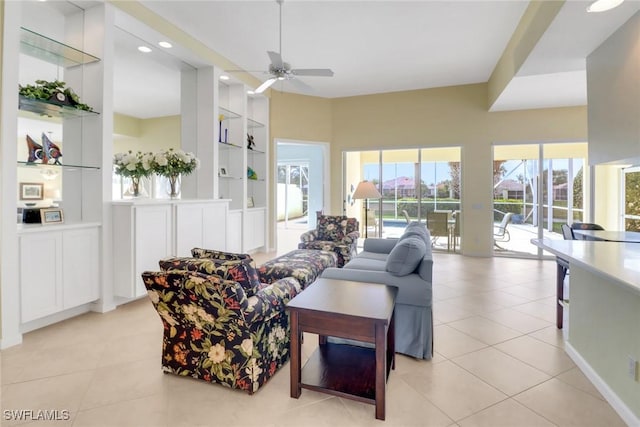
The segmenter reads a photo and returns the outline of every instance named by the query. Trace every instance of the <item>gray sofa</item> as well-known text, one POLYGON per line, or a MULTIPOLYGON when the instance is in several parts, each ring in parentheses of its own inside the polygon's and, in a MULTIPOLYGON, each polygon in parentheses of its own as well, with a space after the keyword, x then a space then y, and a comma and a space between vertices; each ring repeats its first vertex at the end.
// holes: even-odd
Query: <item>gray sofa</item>
MULTIPOLYGON (((329 268, 323 271, 322 277, 327 278, 384 284, 397 287, 399 291, 397 295, 395 317, 396 315, 395 346, 397 352, 421 359, 431 359, 433 350, 432 287, 432 271, 433 261, 430 240, 430 236, 423 223, 419 234, 425 234, 427 243, 422 258, 418 260, 418 264, 411 263, 411 272, 398 271, 398 266, 394 267, 390 266, 388 262, 389 254, 393 251, 397 244, 411 235, 415 235, 415 230, 420 227, 419 223, 412 223, 407 229, 402 237, 398 239, 387 239, 369 238, 365 240, 363 251, 350 261, 342 268, 329 268), (409 231, 413 227, 413 233, 409 231)), ((401 260, 407 259, 410 263, 411 254, 400 253, 401 260)), ((398 258, 398 249, 396 249, 396 258, 398 258)))

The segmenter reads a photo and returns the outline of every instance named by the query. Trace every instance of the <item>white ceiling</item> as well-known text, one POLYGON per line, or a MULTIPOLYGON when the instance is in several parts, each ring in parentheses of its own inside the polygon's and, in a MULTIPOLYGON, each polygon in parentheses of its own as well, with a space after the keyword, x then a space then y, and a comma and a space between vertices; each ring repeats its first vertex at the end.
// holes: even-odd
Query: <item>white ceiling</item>
MULTIPOLYGON (((476 83, 487 81, 527 6, 528 1, 391 1, 337 1, 285 0, 282 9, 282 57, 295 68, 332 68, 335 77, 300 77, 312 90, 302 90, 289 82, 278 82, 273 89, 330 98, 476 83)), ((640 8, 640 0, 627 0, 618 9, 598 14, 586 14, 587 1, 569 0, 492 109, 499 110, 586 104, 585 57, 640 8)), ((251 71, 260 80, 266 80, 269 61, 266 50, 279 51, 278 6, 275 0, 251 1, 163 1, 141 1, 144 5, 231 61, 241 69, 251 71)), ((127 48, 121 45, 116 54, 116 111, 141 118, 177 114, 180 109, 174 91, 179 91, 179 76, 173 64, 165 74, 173 76, 173 83, 162 86, 148 74, 160 68, 150 60, 134 61, 134 53, 125 53, 127 48), (138 73, 144 84, 138 86, 157 88, 134 98, 122 92, 124 87, 130 95, 141 80, 131 78, 138 73)), ((143 27, 121 18, 121 27, 137 33, 143 27)), ((149 40, 158 35, 138 35, 149 40)), ((186 52, 175 54, 186 59, 186 52)))

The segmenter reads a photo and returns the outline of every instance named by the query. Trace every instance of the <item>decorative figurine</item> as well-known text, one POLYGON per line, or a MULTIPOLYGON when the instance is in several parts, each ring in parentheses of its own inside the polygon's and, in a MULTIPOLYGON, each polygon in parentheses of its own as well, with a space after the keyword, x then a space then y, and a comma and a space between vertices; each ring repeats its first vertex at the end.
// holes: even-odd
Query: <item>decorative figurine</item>
POLYGON ((39 144, 34 141, 29 135, 26 135, 26 139, 28 147, 29 152, 27 162, 32 163, 38 160, 43 160, 43 147, 39 144))
POLYGON ((247 134, 247 148, 253 150, 254 150, 255 146, 254 136, 249 134, 247 134))
POLYGON ((259 179, 255 171, 250 167, 248 167, 247 170, 247 175, 248 179, 255 180, 259 179))
POLYGON ((59 147, 49 139, 43 131, 42 136, 42 142, 44 154, 43 163, 48 163, 49 159, 53 159, 55 165, 61 165, 59 158, 62 157, 62 153, 59 147))

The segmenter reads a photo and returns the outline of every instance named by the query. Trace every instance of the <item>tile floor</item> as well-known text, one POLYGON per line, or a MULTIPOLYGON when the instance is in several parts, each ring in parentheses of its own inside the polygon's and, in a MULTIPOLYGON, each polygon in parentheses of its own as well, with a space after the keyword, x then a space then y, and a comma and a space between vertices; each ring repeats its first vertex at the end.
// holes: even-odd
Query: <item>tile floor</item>
MULTIPOLYGON (((417 360, 400 355, 388 381, 387 416, 385 423, 375 420, 373 406, 306 390, 298 400, 289 398, 289 364, 253 396, 200 381, 163 374, 160 368, 161 322, 148 300, 132 302, 106 314, 90 313, 25 335, 24 344, 2 351, 2 409, 69 410, 70 419, 65 421, 22 423, 35 426, 308 426, 364 426, 377 425, 400 426, 624 426, 623 422, 563 351, 562 333, 554 325, 554 286, 555 262, 501 258, 485 259, 435 253, 434 278, 435 355, 432 361, 417 360)), ((306 336, 303 354, 307 358, 317 344, 314 336, 306 336)), ((4 411, 2 425, 10 426, 21 423, 6 419, 4 411)))

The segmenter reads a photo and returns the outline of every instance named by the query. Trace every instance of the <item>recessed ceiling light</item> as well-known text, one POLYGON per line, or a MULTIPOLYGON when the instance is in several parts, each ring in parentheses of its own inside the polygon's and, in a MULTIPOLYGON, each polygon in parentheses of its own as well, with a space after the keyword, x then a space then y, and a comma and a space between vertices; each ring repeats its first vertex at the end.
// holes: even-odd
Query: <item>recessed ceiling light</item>
POLYGON ((139 45, 138 50, 144 53, 148 53, 153 52, 151 51, 153 50, 146 46, 140 46, 139 45))
POLYGON ((601 12, 609 10, 614 8, 620 5, 624 0, 598 0, 589 5, 586 12, 601 12))
POLYGON ((252 95, 253 95, 256 93, 252 90, 247 90, 247 94, 252 95))
POLYGON ((228 80, 231 78, 227 75, 222 75, 218 78, 220 78, 220 80, 228 80))
POLYGON ((172 48, 172 44, 166 41, 161 41, 157 44, 160 46, 164 48, 172 48))

